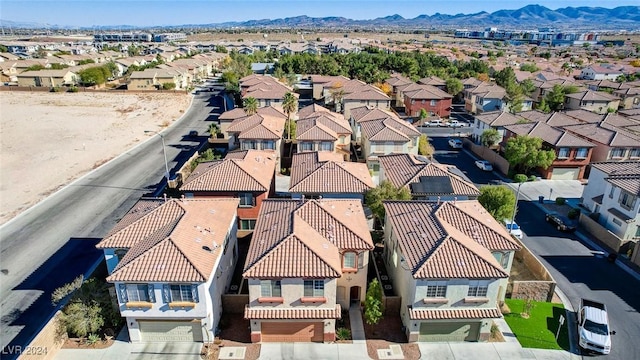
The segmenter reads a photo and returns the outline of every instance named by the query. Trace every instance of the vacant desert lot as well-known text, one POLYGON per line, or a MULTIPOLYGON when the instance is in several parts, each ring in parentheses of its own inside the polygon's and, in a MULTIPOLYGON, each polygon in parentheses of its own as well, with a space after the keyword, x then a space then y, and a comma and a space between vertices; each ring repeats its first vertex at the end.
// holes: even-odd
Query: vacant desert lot
POLYGON ((4 223, 58 189, 118 155, 149 137, 143 130, 160 129, 178 119, 188 108, 191 97, 185 94, 134 94, 13 92, 1 91, 0 96, 0 224, 4 223))

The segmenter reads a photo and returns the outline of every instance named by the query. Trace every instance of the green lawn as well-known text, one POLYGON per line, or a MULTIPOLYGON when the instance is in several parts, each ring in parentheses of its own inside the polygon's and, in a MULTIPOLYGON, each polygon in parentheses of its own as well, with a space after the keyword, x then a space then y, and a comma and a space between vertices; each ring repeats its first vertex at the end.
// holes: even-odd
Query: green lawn
POLYGON ((569 350, 569 346, 566 317, 564 307, 562 304, 542 302, 534 302, 530 312, 530 317, 527 319, 521 317, 524 307, 524 300, 512 299, 506 299, 505 302, 509 306, 511 313, 504 316, 506 321, 522 346, 526 348, 556 349, 561 350, 569 350), (558 329, 559 315, 565 316, 565 322, 561 329, 557 343, 554 337, 558 329))

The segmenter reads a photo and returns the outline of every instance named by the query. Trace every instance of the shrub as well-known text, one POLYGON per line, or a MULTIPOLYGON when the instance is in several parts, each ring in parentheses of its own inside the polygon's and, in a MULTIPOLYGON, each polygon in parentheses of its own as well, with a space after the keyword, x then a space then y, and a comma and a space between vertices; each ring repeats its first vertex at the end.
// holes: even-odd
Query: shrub
POLYGON ((558 197, 557 199, 556 197, 555 203, 558 205, 564 205, 566 203, 566 199, 562 197, 558 197))
POLYGON ((78 92, 78 88, 76 86, 72 86, 68 88, 67 92, 76 93, 78 92))
POLYGON ((336 338, 339 340, 350 340, 351 338, 351 332, 349 329, 342 327, 341 327, 336 330, 336 338))
POLYGON ((528 179, 528 177, 524 174, 517 174, 515 175, 514 176, 514 181, 517 183, 522 183, 527 181, 528 179))
POLYGON ((58 86, 54 86, 56 87, 52 87, 50 91, 53 92, 60 92, 61 90, 62 89, 58 86))
POLYGON ((567 215, 569 219, 576 219, 578 218, 580 214, 580 210, 577 208, 571 208, 573 209, 569 210, 568 215, 567 215))
POLYGON ((93 345, 100 341, 101 340, 99 336, 99 335, 92 333, 88 336, 87 340, 87 344, 89 345, 93 345))
POLYGON ((529 181, 536 181, 537 179, 538 178, 534 175, 530 175, 529 177, 529 181))

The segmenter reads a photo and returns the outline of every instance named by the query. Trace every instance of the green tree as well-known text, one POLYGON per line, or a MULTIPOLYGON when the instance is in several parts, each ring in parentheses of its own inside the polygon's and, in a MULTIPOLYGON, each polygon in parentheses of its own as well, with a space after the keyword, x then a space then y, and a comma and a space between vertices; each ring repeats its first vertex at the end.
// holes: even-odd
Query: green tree
POLYGON ((23 72, 32 71, 37 71, 44 70, 45 68, 43 65, 37 64, 35 65, 30 66, 23 71, 23 72))
POLYGON ((108 76, 107 71, 101 67, 92 67, 79 71, 78 73, 81 83, 86 86, 100 85, 106 83, 108 76))
POLYGON ((561 109, 564 103, 565 98, 565 94, 564 89, 562 85, 556 84, 551 90, 544 98, 549 107, 551 111, 557 111, 561 109))
POLYGON ((96 62, 92 59, 84 59, 79 61, 78 61, 77 65, 82 65, 95 63, 96 62))
POLYGON ((377 219, 382 223, 383 223, 385 216, 385 212, 383 204, 383 200, 411 200, 411 192, 405 187, 397 188, 390 182, 386 180, 375 188, 368 190, 365 194, 365 203, 369 208, 377 219))
POLYGON ((539 69, 535 64, 531 63, 525 63, 520 66, 520 70, 522 71, 526 71, 528 72, 533 73, 539 70, 539 69))
POLYGON ((462 82, 458 79, 454 78, 450 78, 446 80, 446 87, 447 93, 451 94, 449 95, 455 96, 459 94, 463 90, 463 86, 462 82))
POLYGON ((253 97, 247 97, 243 99, 243 108, 246 114, 248 115, 252 115, 256 113, 257 112, 258 104, 258 100, 253 97))
POLYGON ((0 52, 6 52, 4 53, 8 52, 8 48, 4 45, 0 45, 0 52))
POLYGON ((166 83, 162 83, 162 89, 165 90, 172 90, 176 88, 176 84, 172 82, 164 82, 166 83))
POLYGON ((550 113, 551 111, 550 107, 545 98, 544 97, 536 107, 536 110, 546 113, 550 113))
POLYGON ((283 98, 283 109, 287 116, 287 138, 290 140, 296 136, 292 131, 291 126, 292 123, 291 114, 297 112, 298 108, 298 99, 290 92, 286 92, 283 98))
POLYGON ((297 124, 295 120, 291 119, 287 119, 285 128, 285 132, 284 137, 288 139, 295 139, 296 137, 297 128, 297 124))
POLYGON ((365 302, 364 307, 364 314, 365 322, 370 325, 374 325, 378 323, 383 317, 382 289, 378 280, 374 278, 369 284, 366 294, 365 302))
POLYGON ((531 79, 525 79, 520 83, 520 87, 522 91, 522 94, 529 96, 534 92, 536 88, 535 85, 531 79))
POLYGON ((483 207, 497 220, 500 221, 511 217, 515 206, 515 196, 512 190, 505 186, 501 185, 499 186, 484 186, 480 188, 480 193, 478 200, 483 207))
POLYGON ((500 138, 500 134, 499 134, 498 130, 497 130, 493 128, 489 128, 489 129, 484 130, 480 137, 482 145, 483 145, 490 148, 491 147, 497 144, 500 138))
POLYGON ((65 64, 61 63, 52 63, 51 65, 51 69, 58 70, 68 68, 69 66, 65 64))
POLYGON ((426 134, 423 134, 419 136, 418 151, 419 155, 427 156, 428 158, 432 158, 433 154, 434 154, 435 150, 431 144, 430 145, 429 140, 426 134))
POLYGON ((537 137, 531 137, 523 135, 508 138, 505 149, 505 158, 514 169, 522 173, 528 174, 531 169, 538 167, 545 169, 548 168, 556 157, 555 151, 551 150, 542 150, 542 139, 537 137))
POLYGON ((420 120, 424 120, 427 116, 428 118, 428 112, 423 108, 421 108, 419 114, 419 118, 420 120))

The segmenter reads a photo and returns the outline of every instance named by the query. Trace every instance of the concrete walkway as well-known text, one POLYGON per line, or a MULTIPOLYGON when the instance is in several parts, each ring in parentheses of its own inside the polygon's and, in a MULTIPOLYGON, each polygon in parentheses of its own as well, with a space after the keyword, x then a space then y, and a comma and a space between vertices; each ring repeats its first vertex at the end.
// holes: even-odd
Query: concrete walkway
POLYGON ((360 306, 357 304, 350 306, 349 313, 352 339, 354 343, 366 342, 366 340, 361 311, 360 306))

